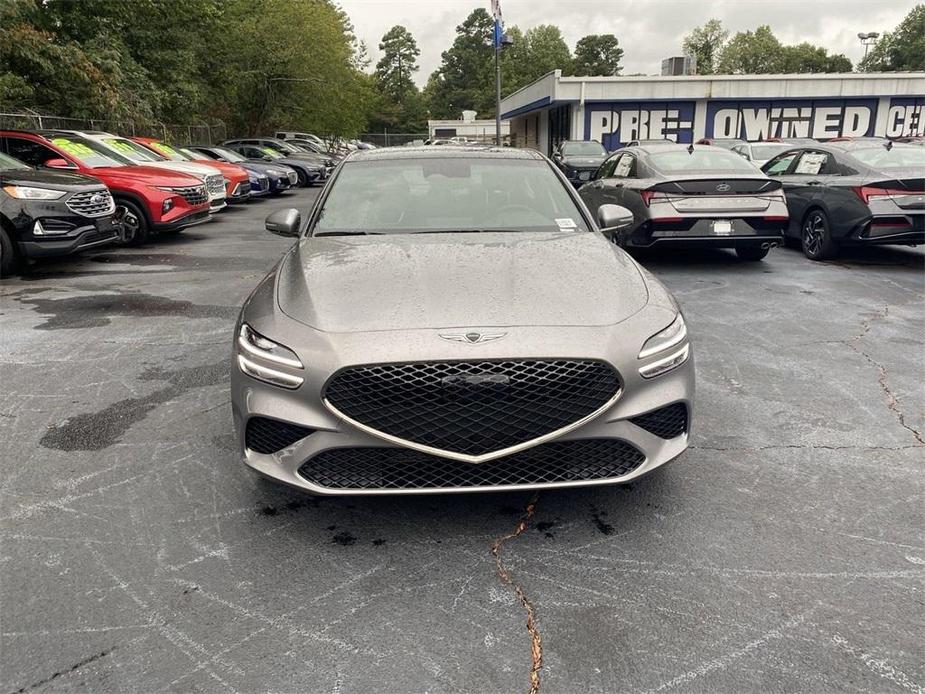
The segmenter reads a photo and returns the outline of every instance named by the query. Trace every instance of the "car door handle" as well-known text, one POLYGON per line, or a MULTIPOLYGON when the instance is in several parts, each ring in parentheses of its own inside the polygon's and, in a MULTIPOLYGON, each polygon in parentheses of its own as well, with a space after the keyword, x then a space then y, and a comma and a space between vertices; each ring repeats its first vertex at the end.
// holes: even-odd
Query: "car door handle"
POLYGON ((817 180, 813 180, 815 181, 810 181, 806 182, 806 185, 813 186, 817 186, 822 184, 822 182, 817 180))
POLYGON ((615 182, 611 185, 616 188, 622 188, 624 187, 624 183, 620 182, 615 182))

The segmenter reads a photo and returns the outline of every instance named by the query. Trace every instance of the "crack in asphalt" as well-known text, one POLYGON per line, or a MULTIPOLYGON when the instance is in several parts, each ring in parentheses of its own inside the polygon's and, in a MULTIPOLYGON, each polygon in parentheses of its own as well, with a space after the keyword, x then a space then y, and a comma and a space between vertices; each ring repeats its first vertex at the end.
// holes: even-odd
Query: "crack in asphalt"
POLYGON ((887 382, 888 373, 886 367, 875 359, 860 346, 860 341, 870 332, 873 321, 886 319, 889 314, 890 306, 886 305, 875 317, 862 321, 862 330, 844 344, 861 356, 869 363, 878 369, 878 382, 887 399, 887 406, 896 416, 899 423, 913 435, 920 445, 925 445, 925 437, 915 428, 907 423, 899 401, 887 382))
POLYGON ((67 669, 55 672, 50 676, 14 691, 14 694, 21 694, 45 685, 64 675, 69 674, 112 653, 116 647, 109 649, 88 657, 78 662, 67 669))
POLYGON ((536 626, 535 608, 527 597, 521 585, 514 580, 502 561, 501 552, 503 546, 507 541, 519 537, 525 530, 533 517, 539 493, 533 495, 513 532, 496 539, 491 545, 491 552, 495 559, 497 573, 502 584, 511 586, 525 611, 527 616, 526 626, 532 640, 532 661, 530 673, 530 685, 529 694, 538 694, 541 682, 539 672, 542 666, 542 642, 540 634, 536 626))

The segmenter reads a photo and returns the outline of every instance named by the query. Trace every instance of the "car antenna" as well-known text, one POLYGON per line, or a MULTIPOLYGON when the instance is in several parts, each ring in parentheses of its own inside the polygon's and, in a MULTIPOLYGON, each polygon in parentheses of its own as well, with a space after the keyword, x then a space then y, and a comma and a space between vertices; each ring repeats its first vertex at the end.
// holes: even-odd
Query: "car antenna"
POLYGON ((689 155, 692 155, 695 150, 693 144, 690 144, 687 149, 689 155))

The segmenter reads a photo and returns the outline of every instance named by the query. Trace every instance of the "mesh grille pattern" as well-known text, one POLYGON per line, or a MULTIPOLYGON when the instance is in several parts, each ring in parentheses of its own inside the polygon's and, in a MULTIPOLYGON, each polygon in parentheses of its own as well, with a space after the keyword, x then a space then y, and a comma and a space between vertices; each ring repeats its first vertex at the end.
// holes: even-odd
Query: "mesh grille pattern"
POLYGON ((114 211, 114 201, 108 189, 101 189, 76 193, 66 200, 66 204, 71 210, 79 214, 90 217, 95 217, 110 213, 114 211))
POLYGON ((297 441, 313 433, 314 430, 292 424, 261 417, 253 417, 247 421, 245 433, 245 443, 247 448, 257 453, 268 454, 277 452, 291 445, 297 441))
POLYGON ((208 201, 208 197, 205 188, 202 186, 192 186, 188 187, 178 187, 171 190, 181 196, 191 205, 200 205, 208 201))
POLYGON ((455 461, 401 448, 348 448, 323 451, 300 467, 299 474, 308 481, 328 489, 390 489, 397 490, 462 488, 602 480, 620 477, 634 470, 644 462, 645 456, 629 443, 614 439, 590 439, 549 443, 486 463, 474 464, 455 461))
POLYGON ((205 183, 208 189, 211 194, 220 194, 225 192, 225 188, 224 177, 218 173, 213 175, 207 175, 205 183))
POLYGON ((687 407, 682 403, 676 403, 631 419, 632 423, 659 437, 666 439, 674 438, 686 432, 688 424, 687 407))
POLYGON ((553 361, 445 362, 373 365, 348 368, 335 375, 326 387, 325 398, 342 413, 371 428, 398 438, 442 450, 471 455, 482 455, 532 440, 565 427, 598 410, 619 391, 620 380, 615 370, 604 362, 557 360, 553 361))

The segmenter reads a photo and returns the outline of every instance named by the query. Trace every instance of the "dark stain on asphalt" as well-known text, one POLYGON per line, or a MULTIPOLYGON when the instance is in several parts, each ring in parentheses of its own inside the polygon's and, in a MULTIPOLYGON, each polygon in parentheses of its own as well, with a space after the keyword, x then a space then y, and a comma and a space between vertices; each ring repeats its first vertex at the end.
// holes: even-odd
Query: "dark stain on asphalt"
POLYGON ((357 540, 357 538, 347 532, 342 532, 333 536, 332 543, 337 544, 341 546, 351 546, 355 544, 357 540))
POLYGON ((378 538, 374 540, 373 539, 372 544, 375 546, 380 546, 384 545, 387 541, 384 539, 378 538))
POLYGON ((108 264, 126 264, 149 267, 168 266, 183 268, 194 268, 198 270, 205 270, 226 271, 230 269, 253 269, 253 260, 247 257, 236 257, 232 256, 224 257, 199 256, 176 253, 107 253, 93 256, 88 259, 95 263, 108 264))
POLYGON ((112 648, 86 658, 65 669, 57 671, 43 679, 15 690, 15 694, 21 694, 45 686, 60 677, 77 671, 86 666, 109 655, 116 648, 112 648))
POLYGON ((117 315, 135 317, 175 316, 186 318, 211 318, 234 319, 239 311, 239 307, 214 305, 201 305, 186 301, 140 293, 104 294, 58 298, 20 298, 21 302, 33 305, 38 313, 49 316, 46 321, 35 328, 43 330, 71 329, 101 327, 110 324, 110 318, 117 315))
POLYGON ((129 428, 145 418, 149 412, 159 405, 174 399, 191 389, 224 383, 228 377, 228 367, 225 361, 214 364, 184 368, 173 371, 167 371, 157 368, 149 368, 140 376, 141 380, 154 380, 167 381, 168 385, 142 397, 124 399, 95 412, 77 414, 68 418, 63 424, 49 428, 39 442, 43 447, 64 451, 87 450, 102 450, 118 442, 129 428))
POLYGON ((316 508, 321 500, 317 498, 309 497, 305 499, 293 499, 279 507, 270 505, 266 505, 260 508, 259 513, 265 516, 275 516, 279 515, 283 512, 294 512, 307 507, 316 508))
POLYGON ((276 516, 279 512, 277 508, 272 506, 264 506, 260 511, 260 513, 266 516, 276 516))
POLYGON ((549 531, 558 525, 558 521, 544 521, 542 522, 538 522, 535 526, 535 530, 543 533, 545 538, 549 539, 553 539, 555 537, 554 533, 549 531))
POLYGON ((612 525, 604 521, 603 518, 607 516, 607 511, 597 511, 596 509, 592 509, 592 520, 599 532, 605 535, 612 535, 615 529, 612 525))

